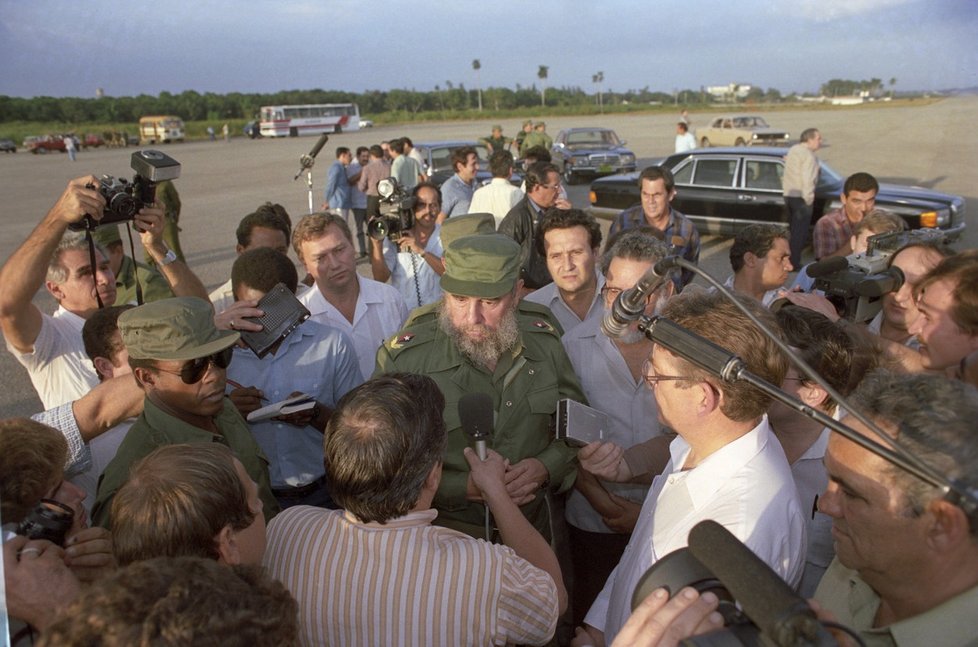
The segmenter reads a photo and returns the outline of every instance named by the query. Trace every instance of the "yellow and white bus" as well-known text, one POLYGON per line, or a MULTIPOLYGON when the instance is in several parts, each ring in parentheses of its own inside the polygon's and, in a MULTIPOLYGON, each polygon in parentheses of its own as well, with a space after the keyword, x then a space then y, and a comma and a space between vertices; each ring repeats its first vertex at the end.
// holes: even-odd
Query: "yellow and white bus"
POLYGON ((166 116, 144 116, 139 119, 139 136, 141 145, 172 142, 184 140, 184 122, 180 117, 170 115, 166 116))
POLYGON ((360 124, 360 116, 357 104, 352 103, 322 104, 266 106, 260 108, 260 134, 265 137, 274 137, 312 135, 319 135, 325 132, 336 133, 359 130, 360 124))

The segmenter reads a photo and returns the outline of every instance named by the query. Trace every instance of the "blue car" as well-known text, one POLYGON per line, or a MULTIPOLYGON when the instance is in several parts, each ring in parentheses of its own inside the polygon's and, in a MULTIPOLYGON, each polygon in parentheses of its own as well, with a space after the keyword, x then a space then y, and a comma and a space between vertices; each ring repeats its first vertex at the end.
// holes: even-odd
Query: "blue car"
POLYGON ((627 149, 614 131, 606 128, 590 127, 586 128, 574 128, 561 130, 556 137, 551 151, 552 161, 560 170, 566 184, 574 184, 581 178, 631 172, 636 170, 636 156, 631 150, 627 149))

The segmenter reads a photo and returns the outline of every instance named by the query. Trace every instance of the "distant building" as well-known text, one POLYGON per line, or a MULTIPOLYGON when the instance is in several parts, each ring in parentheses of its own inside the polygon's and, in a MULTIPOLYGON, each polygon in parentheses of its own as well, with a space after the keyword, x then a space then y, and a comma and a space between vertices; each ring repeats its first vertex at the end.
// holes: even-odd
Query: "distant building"
POLYGON ((751 90, 753 85, 745 84, 731 83, 727 85, 717 86, 708 86, 705 88, 707 93, 711 95, 714 99, 721 101, 732 101, 738 99, 745 99, 751 90))

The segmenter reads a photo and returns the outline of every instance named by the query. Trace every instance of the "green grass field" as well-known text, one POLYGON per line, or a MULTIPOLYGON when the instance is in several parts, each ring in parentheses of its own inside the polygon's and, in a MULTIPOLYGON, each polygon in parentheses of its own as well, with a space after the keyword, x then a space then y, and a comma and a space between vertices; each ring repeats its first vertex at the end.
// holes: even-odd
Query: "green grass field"
MULTIPOLYGON (((605 106, 600 114, 596 106, 549 106, 539 109, 500 110, 428 111, 415 113, 404 111, 360 115, 378 125, 392 125, 406 123, 449 121, 538 119, 555 116, 643 113, 657 114, 674 112, 678 114, 680 106, 672 104, 622 104, 605 106)), ((708 113, 763 113, 769 110, 870 110, 909 106, 922 106, 939 101, 940 97, 899 99, 884 102, 880 101, 852 106, 835 106, 815 103, 741 104, 730 105, 716 104, 687 104, 688 109, 699 114, 708 113)), ((9 138, 20 148, 25 137, 73 133, 80 138, 89 133, 122 132, 138 136, 138 125, 134 123, 77 123, 14 121, 0 124, 0 138, 9 138)), ((186 121, 185 126, 186 138, 190 140, 207 139, 207 126, 213 127, 219 139, 224 121, 186 121)), ((244 137, 243 128, 249 119, 229 119, 228 123, 231 137, 244 137)))

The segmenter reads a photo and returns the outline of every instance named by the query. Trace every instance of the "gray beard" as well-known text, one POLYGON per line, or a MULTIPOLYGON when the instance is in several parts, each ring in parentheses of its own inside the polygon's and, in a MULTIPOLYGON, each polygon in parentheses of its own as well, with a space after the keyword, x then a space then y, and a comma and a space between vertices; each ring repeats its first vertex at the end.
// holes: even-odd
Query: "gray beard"
POLYGON ((439 318, 440 326, 444 333, 448 335, 460 352, 472 362, 477 365, 488 370, 492 370, 499 358, 505 353, 513 350, 519 341, 520 335, 515 311, 515 307, 507 312, 503 317, 497 330, 489 331, 484 339, 477 341, 470 339, 461 328, 454 326, 446 309, 443 305, 440 309, 439 318))

